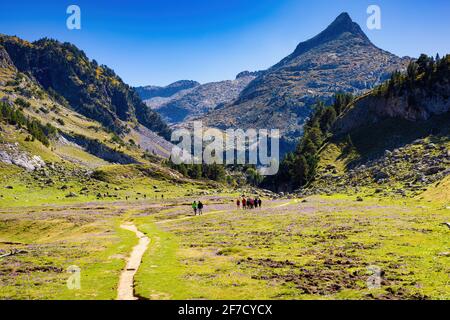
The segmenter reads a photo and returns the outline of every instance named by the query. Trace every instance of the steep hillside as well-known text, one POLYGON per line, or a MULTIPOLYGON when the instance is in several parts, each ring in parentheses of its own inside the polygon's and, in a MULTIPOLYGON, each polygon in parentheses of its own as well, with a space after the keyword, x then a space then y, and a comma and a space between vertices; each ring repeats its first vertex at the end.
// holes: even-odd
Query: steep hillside
MULTIPOLYGON (((164 144, 153 144, 161 138, 142 126, 132 130, 129 134, 121 137, 104 129, 101 124, 85 117, 61 105, 43 91, 40 99, 28 99, 19 94, 11 93, 14 89, 9 85, 18 80, 7 80, 8 85, 0 87, 0 207, 48 204, 122 200, 143 200, 149 197, 160 198, 163 191, 166 196, 183 194, 189 190, 201 188, 205 183, 192 181, 183 177, 180 173, 165 166, 161 158, 153 155, 165 156, 171 151, 164 149, 164 144), (149 151, 144 153, 143 148, 149 151)), ((43 90, 38 85, 23 75, 19 85, 34 91, 43 90)))
POLYGON ((450 175, 450 133, 449 129, 450 113, 444 116, 431 118, 427 121, 414 122, 395 120, 387 120, 380 124, 351 132, 348 140, 335 138, 324 146, 320 153, 320 159, 317 170, 317 174, 309 190, 314 193, 356 192, 363 191, 372 194, 406 196, 417 196, 428 189, 432 184, 437 183, 450 175), (436 134, 430 134, 438 128, 440 132, 436 134))
POLYGON ((212 126, 223 128, 233 127, 246 128, 277 128, 283 131, 283 139, 287 144, 287 148, 292 150, 297 138, 301 136, 305 119, 311 113, 311 107, 319 99, 328 103, 335 92, 349 92, 355 94, 359 94, 368 90, 388 78, 393 71, 405 68, 408 59, 402 59, 373 45, 357 24, 352 21, 348 14, 343 13, 325 30, 314 38, 299 44, 294 52, 269 69, 250 83, 235 102, 220 109, 209 113, 202 119, 212 126))
MULTIPOLYGON (((139 139, 134 140, 133 133, 135 129, 131 129, 130 133, 119 136, 103 127, 102 124, 79 114, 60 103, 37 83, 24 74, 12 72, 9 76, 2 67, 0 73, 5 79, 4 83, 0 85, 0 126, 3 160, 10 159, 7 163, 13 163, 26 168, 27 164, 19 159, 24 158, 32 158, 36 156, 61 161, 65 160, 82 166, 93 167, 104 164, 113 163, 127 164, 132 163, 144 163, 143 152, 139 147, 139 139), (14 144, 14 148, 7 147, 14 144)), ((145 150, 152 151, 151 147, 147 146, 145 150)), ((155 139, 155 145, 160 141, 155 139)), ((157 137, 164 141, 161 137, 157 137)))
POLYGON ((391 80, 350 104, 339 117, 331 130, 332 134, 319 153, 320 159, 316 176, 312 185, 314 191, 329 192, 340 192, 365 188, 371 192, 390 194, 393 193, 404 196, 417 196, 450 175, 450 56, 435 60, 422 55, 415 63, 411 63, 406 74, 394 74, 391 80))
MULTIPOLYGON (((441 181, 440 181, 430 188, 425 192, 422 194, 422 198, 428 201, 433 202, 441 203, 449 205, 450 203, 450 175, 445 179, 441 181)), ((447 206, 447 210, 450 207, 450 206, 447 206)))
POLYGON ((242 72, 237 76, 235 80, 229 80, 204 84, 188 89, 182 90, 169 97, 159 96, 145 101, 148 106, 159 113, 164 119, 173 124, 177 124, 195 117, 201 116, 211 110, 223 107, 224 105, 233 101, 237 98, 242 91, 252 80, 256 78, 257 72, 242 72))
POLYGON ((15 37, 0 35, 0 45, 4 47, 14 65, 20 72, 28 74, 61 103, 72 108, 77 112, 91 119, 101 122, 105 127, 118 133, 122 133, 128 130, 123 122, 132 122, 139 123, 166 138, 170 138, 170 131, 158 114, 150 110, 145 105, 134 90, 124 83, 113 71, 104 65, 100 66, 95 60, 90 61, 83 51, 68 43, 61 43, 55 40, 44 39, 31 43, 15 37))
MULTIPOLYGON (((74 202, 107 198, 113 200, 134 192, 116 189, 114 195, 106 183, 101 182, 103 175, 97 173, 105 170, 112 173, 126 172, 127 182, 138 190, 148 188, 145 184, 151 183, 157 187, 164 181, 183 184, 191 183, 177 172, 165 166, 162 159, 169 157, 172 145, 142 124, 124 121, 117 117, 114 122, 120 127, 128 129, 118 134, 112 131, 101 123, 80 114, 71 107, 67 101, 41 85, 32 74, 19 72, 6 50, 0 45, 0 171, 1 183, 0 202, 16 205, 27 203, 47 203, 63 201, 74 202), (147 179, 145 183, 140 178, 147 179)), ((102 88, 94 88, 93 92, 102 88)))
MULTIPOLYGON (((167 165, 166 159, 170 156, 172 145, 163 138, 139 122, 123 120, 117 117, 114 122, 119 127, 127 129, 119 133, 112 131, 102 123, 78 113, 65 99, 46 88, 30 73, 24 73, 19 71, 5 49, 0 45, 0 207, 31 206, 47 204, 55 205, 107 201, 158 201, 186 196, 209 194, 210 190, 222 190, 224 185, 206 179, 192 180, 167 165)), ((93 88, 93 92, 100 88, 93 88)))
POLYGON ((349 106, 347 110, 341 116, 336 122, 333 130, 335 134, 341 135, 358 128, 378 123, 390 118, 397 118, 411 121, 426 120, 435 115, 445 114, 450 108, 450 56, 447 56, 437 62, 423 55, 414 64, 410 64, 407 74, 403 75, 399 73, 393 74, 390 80, 367 95, 362 97, 349 106))

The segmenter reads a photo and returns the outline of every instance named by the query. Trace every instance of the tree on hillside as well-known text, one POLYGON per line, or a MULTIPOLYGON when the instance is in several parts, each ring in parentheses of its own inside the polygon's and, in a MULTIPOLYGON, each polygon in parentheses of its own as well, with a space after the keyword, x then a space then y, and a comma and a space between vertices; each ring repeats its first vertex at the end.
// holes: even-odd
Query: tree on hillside
POLYGON ((407 77, 409 81, 410 82, 416 81, 415 80, 418 74, 418 67, 417 63, 413 62, 412 62, 408 65, 407 70, 407 77))
POLYGON ((295 162, 294 160, 293 173, 294 183, 295 187, 302 186, 306 184, 308 182, 309 178, 309 174, 310 170, 309 165, 306 159, 303 155, 299 155, 301 156, 296 157, 295 162))
POLYGON ((346 106, 348 106, 354 99, 353 95, 349 93, 337 93, 334 98, 333 107, 335 110, 337 115, 340 115, 346 106))

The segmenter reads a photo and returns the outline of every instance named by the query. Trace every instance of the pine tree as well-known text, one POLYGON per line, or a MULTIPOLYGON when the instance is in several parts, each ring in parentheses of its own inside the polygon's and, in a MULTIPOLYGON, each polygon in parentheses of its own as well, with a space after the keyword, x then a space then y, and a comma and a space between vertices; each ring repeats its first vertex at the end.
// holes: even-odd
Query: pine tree
POLYGON ((310 169, 306 158, 302 155, 295 160, 294 165, 292 172, 292 176, 294 181, 295 187, 302 186, 306 184, 309 178, 309 173, 310 169))

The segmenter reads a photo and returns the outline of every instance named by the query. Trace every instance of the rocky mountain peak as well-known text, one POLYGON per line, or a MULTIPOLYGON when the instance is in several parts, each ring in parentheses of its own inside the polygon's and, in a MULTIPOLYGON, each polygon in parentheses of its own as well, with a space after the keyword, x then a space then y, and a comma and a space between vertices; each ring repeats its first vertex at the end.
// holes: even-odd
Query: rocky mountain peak
POLYGON ((357 35, 361 35, 365 36, 364 32, 361 29, 359 25, 352 20, 348 13, 344 12, 339 15, 329 26, 324 32, 335 32, 338 34, 345 32, 349 32, 357 35))
POLYGON ((368 38, 357 23, 353 22, 351 18, 348 13, 344 12, 339 15, 327 28, 316 36, 306 41, 299 44, 291 56, 291 58, 298 56, 308 51, 313 48, 321 45, 330 41, 335 40, 345 35, 349 35, 352 37, 356 37, 361 39, 369 45, 372 44, 368 38))

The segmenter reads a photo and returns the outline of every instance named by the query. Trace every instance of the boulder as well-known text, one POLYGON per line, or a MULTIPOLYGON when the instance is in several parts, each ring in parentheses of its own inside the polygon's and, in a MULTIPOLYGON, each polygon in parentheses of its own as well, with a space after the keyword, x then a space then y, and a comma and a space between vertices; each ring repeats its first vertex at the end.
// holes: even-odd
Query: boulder
POLYGON ((445 170, 445 168, 436 166, 432 166, 434 167, 431 167, 425 170, 425 175, 430 176, 428 175, 433 175, 445 170))
POLYGON ((75 192, 70 192, 67 196, 66 194, 66 198, 72 198, 77 197, 77 194, 73 193, 75 192))

